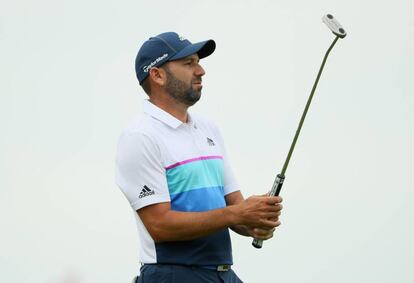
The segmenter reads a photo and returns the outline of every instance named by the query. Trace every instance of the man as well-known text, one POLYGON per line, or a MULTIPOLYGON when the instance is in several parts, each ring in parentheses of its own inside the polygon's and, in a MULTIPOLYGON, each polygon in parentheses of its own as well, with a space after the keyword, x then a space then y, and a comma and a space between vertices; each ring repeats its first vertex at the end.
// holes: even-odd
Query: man
POLYGON ((140 85, 149 96, 149 100, 144 102, 144 118, 135 120, 125 129, 120 138, 117 152, 116 181, 135 211, 140 240, 141 274, 135 282, 192 282, 242 282, 231 269, 232 261, 232 252, 228 228, 242 235, 265 240, 271 238, 276 227, 280 225, 278 217, 282 208, 280 197, 254 196, 244 200, 234 177, 225 151, 222 137, 216 126, 207 119, 187 113, 188 108, 193 105, 201 98, 202 81, 205 71, 199 64, 199 60, 212 54, 215 49, 215 42, 210 40, 194 44, 173 32, 167 32, 151 38, 143 44, 137 55, 135 68, 140 85))

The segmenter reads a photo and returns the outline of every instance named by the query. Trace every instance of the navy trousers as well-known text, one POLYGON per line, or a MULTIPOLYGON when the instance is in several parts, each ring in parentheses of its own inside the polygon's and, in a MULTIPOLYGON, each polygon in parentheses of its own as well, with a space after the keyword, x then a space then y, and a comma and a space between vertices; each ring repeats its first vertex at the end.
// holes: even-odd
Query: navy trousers
POLYGON ((223 271, 218 271, 204 268, 178 265, 163 265, 156 264, 152 265, 145 265, 141 267, 141 275, 136 279, 135 283, 206 283, 243 283, 234 272, 233 270, 223 271))

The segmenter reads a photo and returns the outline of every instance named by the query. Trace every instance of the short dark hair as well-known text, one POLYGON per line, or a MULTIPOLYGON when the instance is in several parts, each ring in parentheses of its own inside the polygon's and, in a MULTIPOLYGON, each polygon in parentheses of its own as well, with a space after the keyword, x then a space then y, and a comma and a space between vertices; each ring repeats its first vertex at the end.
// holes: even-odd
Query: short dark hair
POLYGON ((147 78, 142 82, 141 86, 147 95, 150 96, 151 92, 150 80, 151 79, 147 78))

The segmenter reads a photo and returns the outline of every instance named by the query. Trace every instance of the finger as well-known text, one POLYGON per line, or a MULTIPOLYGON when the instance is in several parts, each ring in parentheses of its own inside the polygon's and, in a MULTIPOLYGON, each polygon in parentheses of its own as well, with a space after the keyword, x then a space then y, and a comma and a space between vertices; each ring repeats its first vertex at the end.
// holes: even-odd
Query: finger
POLYGON ((269 204, 278 204, 282 202, 282 198, 279 196, 270 196, 265 198, 267 199, 266 203, 269 204))
POLYGON ((283 199, 282 197, 278 196, 273 196, 274 199, 276 203, 282 203, 283 199))
POLYGON ((279 212, 276 217, 270 217, 269 220, 277 222, 279 220, 280 212, 279 212))
POLYGON ((271 205, 267 205, 265 209, 268 211, 278 212, 282 210, 283 209, 283 205, 281 204, 269 204, 271 205))
POLYGON ((278 203, 281 203, 283 200, 284 199, 280 196, 271 196, 270 194, 270 190, 269 192, 265 194, 259 195, 259 197, 267 197, 273 199, 278 203))
POLYGON ((281 225, 281 221, 279 220, 273 220, 273 221, 268 219, 262 223, 264 224, 257 228, 265 229, 263 230, 268 230, 279 226, 281 225))
POLYGON ((255 228, 253 231, 255 235, 260 236, 266 236, 274 232, 275 230, 275 228, 273 228, 269 230, 267 229, 255 228))
POLYGON ((283 205, 280 203, 278 203, 272 206, 277 207, 275 208, 279 211, 283 209, 283 205))
POLYGON ((262 218, 268 220, 275 222, 279 220, 279 217, 278 212, 273 212, 271 213, 266 213, 262 215, 262 218))
POLYGON ((281 214, 281 211, 279 210, 275 210, 277 211, 268 211, 262 214, 262 217, 268 219, 275 219, 275 221, 278 219, 281 214))
POLYGON ((261 236, 255 236, 252 238, 259 240, 267 240, 273 237, 273 234, 269 234, 271 235, 261 236))
POLYGON ((267 219, 263 219, 260 221, 260 225, 256 228, 258 228, 262 229, 267 230, 271 229, 280 225, 280 221, 272 221, 267 219))
MULTIPOLYGON (((273 236, 274 229, 272 229, 272 230, 265 233, 259 232, 254 232, 259 230, 256 229, 258 228, 254 229, 253 235, 255 239, 264 240, 266 240, 272 238, 273 236)), ((265 230, 261 230, 260 228, 260 231, 267 231, 265 230)))

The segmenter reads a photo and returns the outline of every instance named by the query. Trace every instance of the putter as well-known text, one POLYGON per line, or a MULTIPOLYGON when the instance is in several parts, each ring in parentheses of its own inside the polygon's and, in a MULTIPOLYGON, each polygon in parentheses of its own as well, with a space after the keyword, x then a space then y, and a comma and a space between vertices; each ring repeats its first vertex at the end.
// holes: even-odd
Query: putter
MULTIPOLYGON (((333 42, 332 42, 325 55, 317 76, 312 89, 303 113, 301 118, 288 154, 284 164, 281 173, 277 175, 274 181, 271 191, 269 192, 269 196, 278 196, 281 190, 283 183, 285 179, 285 173, 287 169, 289 162, 297 141, 299 135, 304 121, 313 97, 315 91, 321 75, 323 69, 329 54, 339 38, 344 38, 347 34, 346 32, 335 18, 330 14, 326 14, 328 15, 323 16, 322 20, 335 35, 336 36, 333 42)), ((253 239, 252 245, 256 248, 261 248, 263 244, 263 240, 253 239)))

